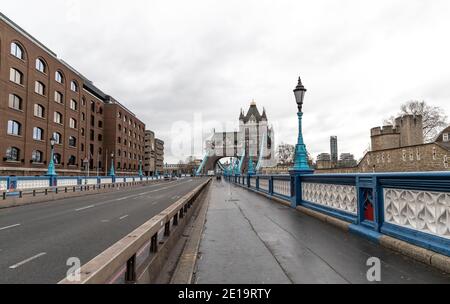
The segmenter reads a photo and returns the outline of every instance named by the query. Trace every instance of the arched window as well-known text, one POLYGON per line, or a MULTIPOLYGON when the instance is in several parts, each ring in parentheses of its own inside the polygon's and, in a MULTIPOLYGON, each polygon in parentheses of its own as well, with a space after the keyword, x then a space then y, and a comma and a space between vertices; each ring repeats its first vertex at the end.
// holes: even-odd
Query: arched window
POLYGON ((62 104, 64 103, 63 94, 61 92, 57 91, 55 91, 55 102, 62 104))
POLYGON ((23 85, 23 73, 18 70, 14 68, 11 68, 10 71, 10 81, 11 81, 19 85, 23 85))
POLYGON ((121 144, 121 140, 122 142, 121 137, 118 137, 118 140, 117 140, 119 144, 121 144))
POLYGON ((21 134, 21 125, 19 122, 10 120, 9 122, 8 120, 8 125, 7 134, 10 135, 20 136, 21 134))
POLYGON ((35 93, 42 95, 45 95, 45 86, 42 82, 36 81, 35 84, 35 93))
POLYGON ((38 141, 42 141, 43 140, 43 136, 44 132, 43 129, 39 128, 40 127, 35 127, 33 130, 33 139, 38 141))
POLYGON ((68 164, 70 166, 76 166, 76 157, 72 155, 72 156, 69 157, 68 164))
POLYGON ((60 71, 56 71, 55 74, 55 79, 58 83, 62 84, 64 83, 64 79, 63 75, 60 71))
POLYGON ((54 112, 54 122, 58 124, 62 124, 63 122, 62 114, 58 112, 54 112))
POLYGON ((20 159, 20 150, 18 148, 14 147, 9 147, 6 152, 6 157, 7 161, 19 161, 20 159))
POLYGON ((78 85, 75 81, 71 81, 71 90, 74 92, 78 92, 78 85))
POLYGON ((121 158, 121 151, 122 150, 118 149, 118 154, 117 152, 119 158, 120 156, 121 158))
POLYGON ((42 152, 38 150, 34 150, 32 153, 32 162, 35 163, 42 163, 43 161, 43 154, 42 152))
POLYGON ((78 103, 74 100, 72 99, 70 102, 70 109, 75 110, 73 111, 77 111, 78 107, 78 103))
POLYGON ((17 58, 24 60, 25 58, 23 49, 18 43, 14 42, 12 43, 11 44, 11 55, 15 56, 17 58))
POLYGON ((14 94, 9 94, 9 107, 16 110, 22 110, 22 98, 14 94))
POLYGON ((36 104, 34 106, 34 116, 41 118, 45 118, 45 109, 42 105, 36 104))
POLYGON ((77 129, 77 121, 75 119, 71 118, 70 119, 69 124, 70 128, 75 129, 77 129))
POLYGON ((36 58, 36 70, 37 70, 43 73, 46 73, 47 68, 45 63, 42 59, 38 58, 37 60, 36 58))
POLYGON ((60 145, 63 142, 61 141, 62 137, 61 134, 57 132, 56 132, 54 133, 53 134, 53 138, 55 141, 55 143, 60 145))
POLYGON ((62 160, 61 155, 62 154, 56 153, 54 155, 54 161, 55 165, 60 165, 61 163, 61 158, 62 160))
POLYGON ((69 146, 72 147, 76 147, 77 145, 77 140, 74 136, 70 136, 69 139, 69 146))
POLYGON ((85 136, 85 129, 83 128, 81 128, 81 132, 80 130, 81 136, 85 136))

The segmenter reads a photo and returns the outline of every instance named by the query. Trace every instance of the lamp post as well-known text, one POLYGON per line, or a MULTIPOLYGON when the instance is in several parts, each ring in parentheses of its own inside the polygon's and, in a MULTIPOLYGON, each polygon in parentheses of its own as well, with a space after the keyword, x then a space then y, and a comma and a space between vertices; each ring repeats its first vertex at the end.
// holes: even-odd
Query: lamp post
POLYGON ((53 136, 52 137, 50 140, 51 149, 50 160, 48 168, 47 176, 51 176, 52 177, 57 176, 57 174, 55 169, 54 156, 54 147, 56 143, 56 141, 53 136))
POLYGON ((56 186, 56 178, 57 174, 55 169, 54 154, 54 147, 56 143, 56 141, 54 137, 52 135, 52 137, 50 140, 51 149, 50 158, 47 175, 50 179, 50 185, 52 186, 56 186))
POLYGON ((298 84, 294 92, 298 109, 299 132, 297 145, 296 146, 294 162, 295 161, 294 167, 290 171, 294 173, 306 174, 314 172, 309 166, 306 146, 304 143, 302 131, 302 123, 303 113, 302 109, 303 105, 304 97, 307 91, 305 87, 304 88, 300 77, 298 84))
POLYGON ((113 152, 111 155, 111 161, 110 176, 114 178, 115 177, 115 173, 114 160, 115 155, 113 152))
POLYGON ((311 174, 315 171, 309 167, 308 158, 306 146, 303 139, 302 128, 302 123, 303 113, 302 109, 303 105, 304 97, 307 91, 302 82, 300 77, 298 84, 294 91, 295 96, 298 109, 298 114, 299 129, 298 140, 295 151, 294 162, 294 167, 290 169, 290 173, 292 182, 292 197, 291 204, 293 208, 295 208, 300 205, 302 201, 301 176, 307 174, 311 174))
POLYGON ((142 159, 140 159, 139 164, 139 176, 141 179, 142 181, 143 174, 143 170, 142 166, 143 164, 142 159))

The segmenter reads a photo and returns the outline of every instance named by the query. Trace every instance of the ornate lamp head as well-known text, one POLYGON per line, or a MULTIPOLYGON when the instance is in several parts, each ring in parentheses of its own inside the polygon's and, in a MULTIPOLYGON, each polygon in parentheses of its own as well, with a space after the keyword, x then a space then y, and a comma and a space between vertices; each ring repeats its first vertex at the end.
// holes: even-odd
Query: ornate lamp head
POLYGON ((299 76, 299 81, 297 86, 295 90, 294 91, 295 96, 298 107, 299 112, 302 112, 302 109, 304 97, 307 90, 303 85, 300 77, 299 76))

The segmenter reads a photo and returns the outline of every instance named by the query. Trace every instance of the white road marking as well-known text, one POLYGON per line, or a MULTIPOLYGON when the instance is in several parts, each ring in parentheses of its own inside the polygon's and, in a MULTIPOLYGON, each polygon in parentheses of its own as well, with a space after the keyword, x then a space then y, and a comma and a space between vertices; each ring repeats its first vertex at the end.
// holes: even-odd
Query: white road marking
POLYGON ((44 253, 41 253, 25 260, 21 262, 16 264, 9 267, 11 269, 16 269, 21 266, 43 256, 47 254, 48 253, 42 252, 44 253))
POLYGON ((9 226, 1 228, 0 227, 0 231, 9 229, 14 228, 22 225, 20 224, 17 224, 9 226))
POLYGON ((108 220, 103 220, 100 222, 105 223, 111 222, 108 220))
POLYGON ((158 204, 160 202, 156 201, 152 203, 153 206, 158 204))
POLYGON ((121 220, 122 220, 130 216, 128 215, 124 215, 126 216, 122 216, 122 217, 118 219, 121 220))
POLYGON ((78 212, 81 211, 93 208, 95 207, 95 205, 92 205, 88 206, 74 210, 78 212))

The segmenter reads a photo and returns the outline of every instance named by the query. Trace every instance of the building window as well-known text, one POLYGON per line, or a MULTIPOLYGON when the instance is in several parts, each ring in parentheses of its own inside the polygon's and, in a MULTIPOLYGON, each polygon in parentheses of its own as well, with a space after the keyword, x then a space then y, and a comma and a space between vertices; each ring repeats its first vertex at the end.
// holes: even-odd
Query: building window
POLYGON ((55 91, 54 101, 58 103, 63 104, 63 94, 61 92, 57 91, 55 91))
POLYGON ((449 133, 444 133, 443 136, 443 142, 449 142, 449 133))
POLYGON ((38 58, 37 60, 36 58, 36 70, 37 70, 43 73, 46 73, 46 65, 43 60, 38 58))
POLYGON ((62 138, 62 137, 60 133, 56 132, 54 133, 53 134, 53 139, 54 139, 56 144, 61 145, 62 141, 61 142, 62 138))
POLYGON ((122 116, 121 112, 118 112, 117 114, 117 118, 119 118, 119 120, 122 116))
POLYGON ((117 140, 119 144, 121 144, 121 140, 122 142, 121 137, 117 137, 119 138, 117 140))
POLYGON ((118 130, 121 131, 122 129, 122 127, 119 123, 118 128, 118 130))
POLYGON ((33 130, 33 139, 37 141, 42 141, 43 139, 43 133, 44 133, 43 129, 36 127, 33 130))
POLYGON ((69 146, 72 147, 76 147, 77 145, 77 140, 74 136, 70 136, 69 139, 69 146))
POLYGON ((61 163, 61 158, 62 160, 61 154, 57 153, 55 153, 54 156, 54 161, 55 165, 60 165, 61 163))
POLYGON ((93 141, 95 140, 95 134, 94 130, 90 130, 90 140, 93 141))
POLYGON ((416 152, 416 157, 419 162, 421 160, 421 156, 420 151, 417 147, 416 152))
POLYGON ((91 101, 91 112, 95 113, 95 102, 91 101))
POLYGON ((20 123, 16 121, 10 121, 12 120, 8 121, 8 125, 7 134, 9 135, 20 136, 21 134, 21 125, 20 123))
POLYGON ((6 152, 6 157, 7 161, 19 161, 20 157, 20 150, 18 148, 14 147, 9 147, 6 152))
POLYGON ((64 78, 61 72, 60 71, 56 71, 55 74, 55 79, 58 83, 63 84, 64 82, 64 78))
POLYGON ((62 114, 58 112, 54 112, 54 122, 58 124, 62 124, 63 122, 62 114))
POLYGON ((98 141, 103 141, 103 137, 100 133, 98 136, 98 141))
POLYGON ((403 150, 402 153, 402 157, 403 161, 406 161, 406 156, 407 158, 406 154, 406 150, 403 150))
POLYGON ((103 122, 102 121, 98 121, 98 126, 99 128, 103 128, 103 122))
POLYGON ((78 105, 76 101, 72 99, 70 102, 70 109, 76 111, 77 111, 78 107, 78 105))
POLYGON ((45 116, 45 109, 42 105, 36 104, 34 106, 34 115, 35 117, 44 118, 45 116))
POLYGON ((23 73, 18 70, 14 68, 11 68, 10 71, 10 81, 11 81, 19 85, 23 85, 23 73))
POLYGON ((72 155, 72 156, 69 157, 68 164, 70 166, 76 166, 76 157, 72 155))
POLYGON ((121 151, 119 148, 117 153, 118 155, 118 157, 121 157, 121 151))
POLYGON ((71 81, 71 91, 76 92, 78 92, 78 85, 75 81, 71 81))
POLYGON ((77 129, 77 121, 75 119, 71 118, 70 119, 69 124, 70 128, 75 129, 77 129))
POLYGON ((86 106, 86 100, 83 96, 82 101, 82 106, 86 106))
POLYGON ((449 167, 448 158, 447 154, 446 156, 445 154, 443 160, 444 158, 444 167, 447 168, 449 167))
POLYGON ((12 43, 11 44, 11 55, 12 55, 19 59, 24 60, 24 52, 22 47, 18 44, 14 42, 12 43))
POLYGON ((36 93, 40 95, 45 95, 45 85, 42 83, 38 81, 36 81, 35 84, 35 93, 36 93))
POLYGON ((95 118, 92 114, 91 116, 91 126, 94 127, 95 127, 95 118))
POLYGON ((432 156, 433 160, 436 160, 437 158, 437 152, 435 147, 433 147, 432 152, 432 156))
POLYGON ((81 144, 81 152, 84 152, 84 144, 81 144))
POLYGON ((85 129, 83 128, 81 128, 81 136, 83 136, 84 138, 85 134, 85 129))
POLYGON ((43 161, 43 153, 41 151, 35 150, 32 153, 32 162, 35 163, 42 163, 43 161))
POLYGON ((99 107, 98 113, 102 115, 103 113, 103 108, 101 107, 99 107))
POLYGON ((22 110, 22 99, 18 96, 13 94, 9 94, 9 107, 16 110, 22 110))

